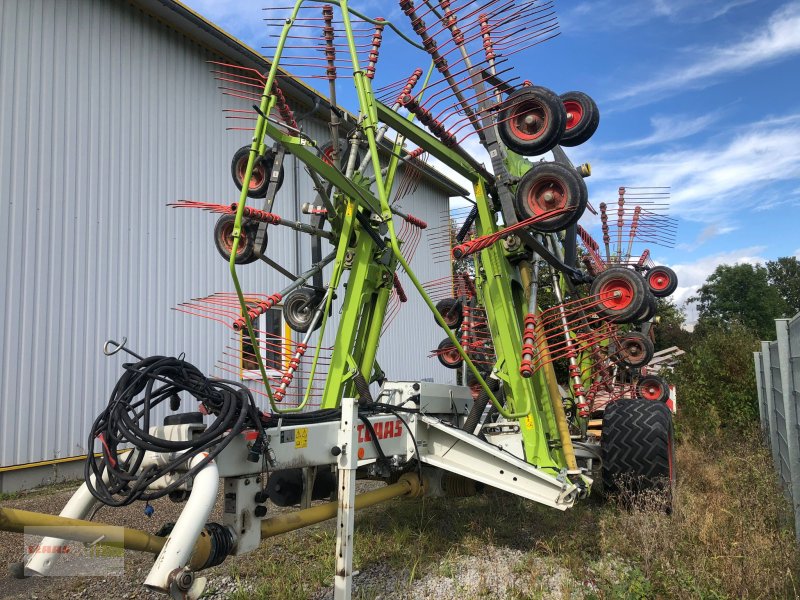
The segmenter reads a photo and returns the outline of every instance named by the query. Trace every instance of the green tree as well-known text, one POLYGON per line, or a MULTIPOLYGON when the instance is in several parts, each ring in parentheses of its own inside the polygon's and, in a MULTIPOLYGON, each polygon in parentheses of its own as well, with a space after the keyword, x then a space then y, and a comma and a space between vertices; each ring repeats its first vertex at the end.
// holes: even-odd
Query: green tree
POLYGON ((698 433, 714 433, 726 429, 740 430, 746 428, 758 419, 757 395, 754 368, 753 351, 757 350, 758 342, 753 332, 741 324, 733 323, 723 328, 709 327, 702 338, 696 339, 692 347, 680 360, 670 378, 676 385, 678 409, 682 426, 698 433))
POLYGON ((791 310, 776 286, 770 285, 768 271, 763 265, 738 264, 740 265, 720 265, 699 289, 697 295, 689 300, 698 302, 698 332, 703 332, 710 328, 737 323, 741 323, 761 339, 772 339, 775 334, 774 319, 787 315, 791 310))
POLYGON ((775 286, 782 297, 790 307, 791 316, 800 312, 800 261, 795 257, 781 257, 774 261, 767 261, 766 266, 770 283, 775 286))
POLYGON ((655 337, 655 347, 656 351, 676 346, 686 351, 690 347, 692 340, 692 333, 684 329, 685 319, 685 312, 668 298, 659 298, 657 301, 657 323, 654 329, 655 337))

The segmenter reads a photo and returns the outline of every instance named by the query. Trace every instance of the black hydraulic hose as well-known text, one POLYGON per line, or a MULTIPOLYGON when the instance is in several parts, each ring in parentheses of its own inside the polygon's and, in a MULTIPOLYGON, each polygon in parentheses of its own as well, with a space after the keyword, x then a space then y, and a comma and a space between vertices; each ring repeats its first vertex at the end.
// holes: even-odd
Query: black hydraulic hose
MULTIPOLYGON (((488 393, 482 388, 477 398, 473 403, 472 407, 465 423, 462 429, 472 434, 479 423, 482 416, 490 399, 488 393)), ((494 394, 499 388, 499 380, 491 378, 487 382, 489 388, 494 394)))

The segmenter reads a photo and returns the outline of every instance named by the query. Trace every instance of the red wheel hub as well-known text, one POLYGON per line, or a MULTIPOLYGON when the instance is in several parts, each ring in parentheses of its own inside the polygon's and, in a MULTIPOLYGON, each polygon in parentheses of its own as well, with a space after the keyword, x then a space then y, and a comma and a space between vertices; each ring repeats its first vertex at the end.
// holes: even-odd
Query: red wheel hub
POLYGON ((461 359, 461 355, 455 347, 448 347, 441 352, 441 356, 444 361, 450 365, 454 365, 458 363, 461 359))
MULTIPOLYGON (((266 178, 266 173, 262 165, 256 163, 252 171, 248 189, 253 190, 258 188, 262 185, 266 178)), ((240 184, 244 181, 248 161, 248 157, 243 157, 237 165, 237 174, 240 184)))
MULTIPOLYGON (((233 234, 234 222, 232 221, 224 225, 224 227, 220 230, 220 240, 221 244, 229 253, 232 252, 234 239, 233 234)), ((244 229, 240 230, 239 245, 237 249, 237 256, 241 255, 246 247, 248 242, 244 229)))
POLYGON ((657 400, 660 398, 662 391, 661 387, 657 382, 653 382, 645 385, 640 388, 640 395, 644 398, 648 400, 657 400))
POLYGON ((622 310, 630 306, 634 299, 634 289, 630 282, 621 277, 610 279, 604 283, 599 291, 600 300, 607 309, 614 310, 622 310))
POLYGON ((637 358, 645 354, 644 348, 641 343, 637 340, 627 340, 623 345, 622 349, 625 356, 632 358, 637 358))
POLYGON ((584 110, 580 102, 573 100, 565 100, 564 104, 567 115, 566 130, 572 129, 581 123, 584 115, 584 110))
POLYGON ((661 271, 655 271, 651 272, 648 278, 648 283, 650 287, 654 290, 659 291, 667 289, 670 283, 670 277, 665 273, 661 271))
POLYGON ((569 193, 565 184, 559 179, 552 177, 544 177, 534 182, 531 186, 528 192, 527 201, 531 214, 538 216, 544 215, 557 210, 563 209, 568 205, 569 197, 569 193))
POLYGON ((534 140, 542 136, 549 126, 549 119, 548 112, 542 104, 533 100, 526 100, 520 102, 513 107, 509 121, 509 123, 512 133, 521 140, 528 141, 534 140))

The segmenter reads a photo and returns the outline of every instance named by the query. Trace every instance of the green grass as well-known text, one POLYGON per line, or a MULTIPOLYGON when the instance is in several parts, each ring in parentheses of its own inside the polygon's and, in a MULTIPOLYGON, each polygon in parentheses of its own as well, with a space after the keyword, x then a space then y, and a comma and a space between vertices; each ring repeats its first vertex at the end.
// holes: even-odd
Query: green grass
MULTIPOLYGON (((723 444, 718 441, 685 439, 678 449, 679 483, 672 517, 646 506, 629 512, 597 496, 563 513, 497 491, 465 499, 396 500, 359 513, 356 518, 354 568, 360 570, 381 569, 407 585, 427 575, 454 578, 459 560, 466 556, 485 556, 487 547, 521 550, 523 559, 514 567, 515 576, 524 583, 508 596, 519 600, 560 597, 605 600, 610 599, 693 598, 715 600, 726 598, 781 598, 796 597, 799 559, 792 526, 792 514, 776 483, 768 453, 753 436, 723 444), (560 590, 547 588, 556 580, 560 590)), ((328 523, 268 541, 233 573, 249 582, 234 598, 266 598, 305 599, 333 581, 335 540, 332 523, 328 523)), ((373 598, 376 591, 361 590, 359 598, 373 598)), ((395 590, 397 597, 404 597, 403 590, 395 590)))

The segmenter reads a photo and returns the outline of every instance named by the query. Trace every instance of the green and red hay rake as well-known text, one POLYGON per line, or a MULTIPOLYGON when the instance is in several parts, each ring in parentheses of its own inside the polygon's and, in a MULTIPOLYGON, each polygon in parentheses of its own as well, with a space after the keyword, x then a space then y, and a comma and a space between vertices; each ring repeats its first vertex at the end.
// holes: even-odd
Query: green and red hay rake
MULTIPOLYGON (((240 193, 235 202, 177 201, 172 206, 218 213, 213 242, 229 264, 233 289, 180 303, 175 310, 214 321, 232 331, 217 366, 223 378, 207 378, 182 358, 140 357, 122 345, 108 344, 107 354, 124 350, 134 357, 88 437, 100 454, 87 459, 86 481, 58 518, 2 509, 0 527, 20 531, 27 525, 64 526, 41 545, 57 546, 63 539, 87 540, 90 524, 109 540, 159 555, 144 585, 177 597, 198 597, 204 585, 194 572, 255 549, 263 538, 337 515, 336 598, 350 597, 354 509, 398 496, 469 495, 488 485, 563 510, 590 494, 594 474, 601 462, 606 486, 615 487, 619 476, 639 478, 641 486, 669 488, 674 479, 671 414, 663 403, 666 381, 640 372, 652 355, 656 300, 673 292, 678 282, 670 269, 653 265, 647 249, 634 256, 635 244, 673 245, 675 224, 665 213, 667 189, 620 188, 616 209, 602 202, 595 211, 583 179, 591 174, 589 165, 573 165, 563 148, 585 143, 599 126, 599 111, 590 97, 577 91, 560 95, 512 75, 510 56, 559 35, 553 2, 503 0, 398 2, 411 31, 385 20, 368 18, 341 1, 324 4, 300 0, 294 6, 266 14, 275 44, 270 72, 216 62, 210 67, 223 93, 253 106, 226 109, 231 129, 252 131, 252 143, 235 153, 230 170, 240 193), (428 356, 460 372, 460 386, 391 380, 391 366, 376 363, 377 346, 411 293, 422 299, 446 337, 428 356), (440 223, 427 224, 399 204, 416 191, 429 159, 436 159, 472 183, 470 206, 442 215, 440 223), (119 534, 85 520, 97 502, 117 506, 166 496, 187 503, 178 521, 155 536, 129 530, 119 534), (301 77, 328 80, 330 139, 312 139, 281 89, 285 66, 301 77), (309 222, 283 218, 275 196, 283 184, 285 157, 290 154, 305 166, 317 197, 293 199, 309 222), (300 274, 288 272, 268 250, 269 230, 283 226, 311 239, 312 263, 300 274), (374 88, 384 37, 429 59, 431 67, 374 88), (247 268, 271 268, 289 280, 282 289, 243 292, 237 272, 247 268), (420 283, 409 263, 422 243, 430 246, 434 262, 448 262, 448 276, 420 283), (337 81, 351 79, 359 102, 353 115, 336 105, 337 81), (474 135, 490 156, 491 168, 481 165, 462 145, 474 135), (307 507, 287 516, 268 516, 265 500, 307 507), (587 209, 600 218, 601 244, 578 221, 587 209), (387 487, 355 496, 356 476, 386 481, 387 487), (224 523, 207 523, 222 480, 224 523), (292 333, 258 324, 279 309, 292 333), (150 411, 165 402, 174 413, 158 426, 150 421, 150 411), (335 492, 337 501, 307 509, 312 500, 335 492), (190 401, 199 403, 200 413, 179 412, 190 401), (336 327, 335 342, 325 345, 325 331, 336 327), (603 420, 601 443, 592 426, 603 420), (554 160, 527 160, 551 152, 554 160)), ((58 556, 43 551, 28 557, 21 574, 47 574, 58 556)))

